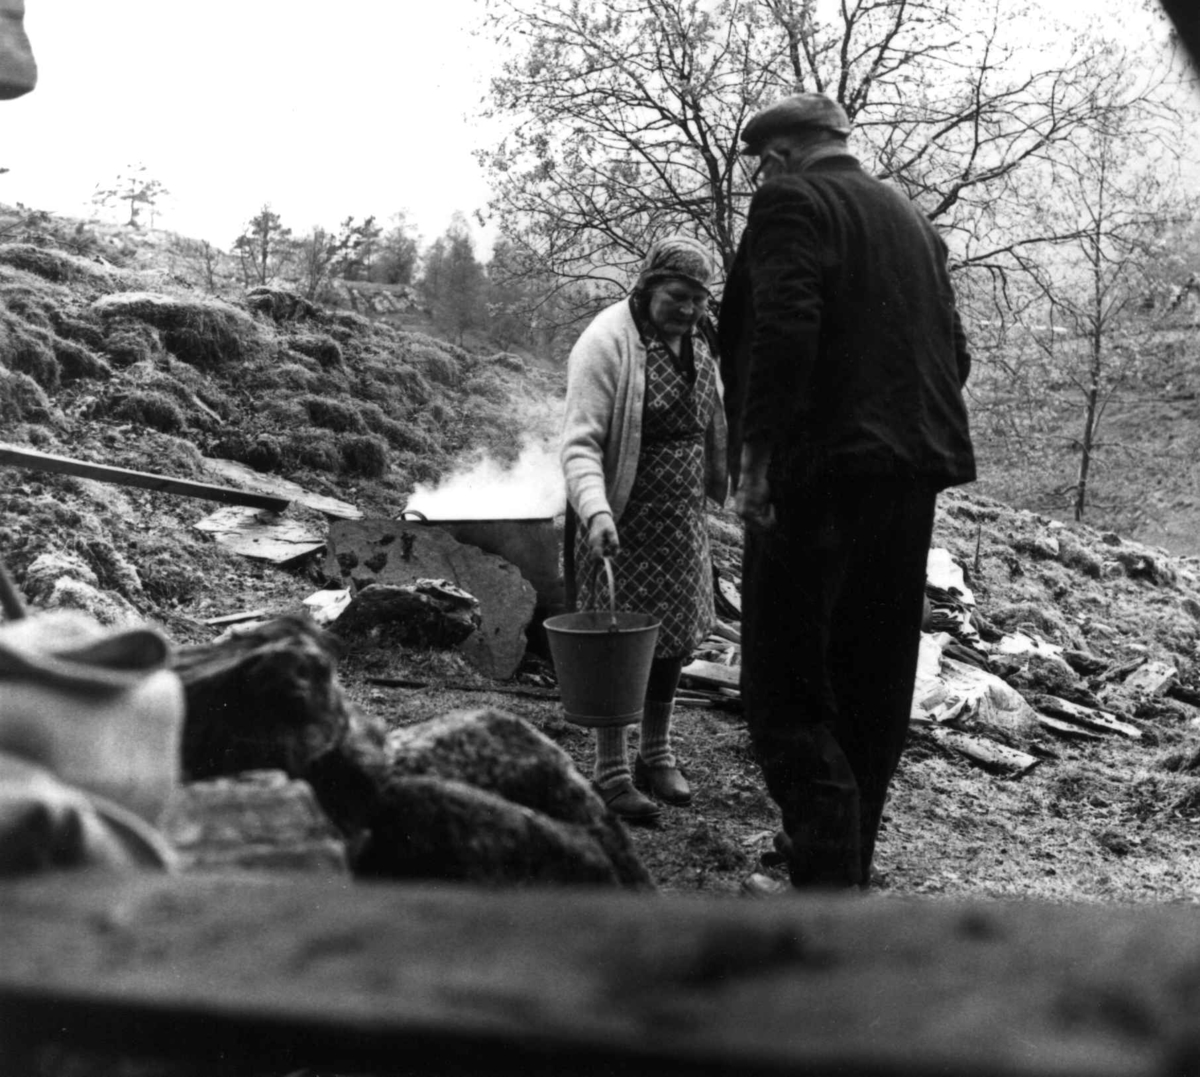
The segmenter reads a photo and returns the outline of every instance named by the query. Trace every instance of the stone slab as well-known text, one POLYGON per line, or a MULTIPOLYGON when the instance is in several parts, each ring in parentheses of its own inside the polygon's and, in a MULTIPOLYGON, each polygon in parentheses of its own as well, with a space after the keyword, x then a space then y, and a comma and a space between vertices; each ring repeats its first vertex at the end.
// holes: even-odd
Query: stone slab
POLYGON ((502 681, 513 675, 526 650, 526 630, 533 618, 537 592, 516 566, 496 555, 461 542, 439 527, 382 519, 368 519, 357 521, 333 521, 328 532, 327 573, 360 586, 375 582, 410 586, 423 579, 445 579, 475 597, 480 603, 481 626, 456 647, 472 665, 486 675, 502 681))
POLYGON ((218 510, 194 524, 195 529, 212 534, 218 544, 241 556, 285 566, 324 549, 325 541, 319 532, 301 522, 283 518, 279 513, 240 507, 229 507, 218 510))

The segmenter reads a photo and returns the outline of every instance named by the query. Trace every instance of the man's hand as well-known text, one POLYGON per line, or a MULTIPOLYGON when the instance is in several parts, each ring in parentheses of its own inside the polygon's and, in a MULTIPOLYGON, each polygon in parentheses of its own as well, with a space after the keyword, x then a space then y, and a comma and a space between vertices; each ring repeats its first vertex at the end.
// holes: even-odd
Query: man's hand
POLYGON ((770 448, 763 444, 743 444, 739 481, 735 499, 735 510, 749 528, 767 530, 775 526, 776 518, 767 475, 771 456, 770 448))
POLYGON ((619 540, 613 516, 608 512, 597 512, 591 519, 589 523, 588 540, 589 549, 596 558, 613 557, 619 552, 619 540))

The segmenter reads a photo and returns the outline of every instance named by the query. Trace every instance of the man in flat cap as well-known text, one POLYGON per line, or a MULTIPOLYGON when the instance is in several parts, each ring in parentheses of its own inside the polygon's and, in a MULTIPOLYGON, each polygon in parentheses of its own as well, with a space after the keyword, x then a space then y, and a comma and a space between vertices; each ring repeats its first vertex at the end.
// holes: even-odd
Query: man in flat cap
MULTIPOLYGON (((743 129, 744 152, 759 160, 747 224, 722 300, 719 328, 738 510, 745 523, 742 691, 754 750, 783 821, 775 845, 795 887, 867 886, 886 793, 906 737, 920 636, 926 565, 937 491, 976 477, 962 389, 971 364, 946 265, 947 247, 921 212, 897 191, 867 174, 846 146, 850 124, 843 108, 823 94, 793 95, 756 114, 743 129)), ((753 895, 769 891, 771 878, 754 874, 744 888, 753 895)))

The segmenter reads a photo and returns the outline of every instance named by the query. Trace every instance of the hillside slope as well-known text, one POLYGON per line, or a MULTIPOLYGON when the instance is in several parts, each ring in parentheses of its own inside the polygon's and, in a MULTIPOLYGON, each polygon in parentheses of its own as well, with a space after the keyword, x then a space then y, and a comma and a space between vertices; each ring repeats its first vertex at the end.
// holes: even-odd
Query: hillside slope
MULTIPOLYGON (((419 482, 435 481, 478 448, 511 462, 530 434, 544 434, 562 390, 562 373, 528 366, 512 355, 474 352, 350 312, 319 309, 282 290, 260 289, 226 302, 173 283, 158 270, 122 266, 47 229, 0 245, 0 440, 106 464, 212 482, 202 457, 225 456, 357 505, 368 515, 395 516, 419 482)), ((988 641, 1019 632, 1054 649, 1054 660, 990 653, 992 669, 1032 700, 1044 693, 1104 706, 1138 729, 1141 738, 1057 739, 1040 727, 1011 731, 1006 740, 1041 760, 1023 776, 989 773, 916 728, 897 778, 879 850, 877 883, 884 891, 1103 900, 1193 900, 1200 891, 1200 708, 1200 562, 1099 530, 1012 508, 971 490, 947 492, 940 501, 934 540, 960 564, 974 596, 973 620, 988 641), (1138 694, 1125 680, 1148 659, 1169 664, 1176 673, 1169 693, 1138 694)), ((0 554, 34 607, 80 602, 106 618, 156 621, 179 644, 211 640, 219 633, 204 618, 255 608, 290 613, 323 581, 318 558, 288 572, 232 555, 192 528, 212 503, 52 474, 0 467, 0 554)), ((698 792, 693 808, 664 812, 661 828, 634 833, 639 851, 663 888, 730 895, 769 844, 777 820, 736 715, 683 707, 677 721, 677 747, 698 792)), ((395 650, 347 654, 338 671, 353 699, 399 726, 459 708, 492 705, 518 713, 566 748, 582 768, 590 767, 591 735, 563 721, 558 704, 496 692, 445 652, 395 650), (386 688, 371 677, 413 677, 431 683, 428 690, 386 688), (474 676, 476 692, 446 688, 474 676)), ((729 578, 739 573, 740 529, 728 511, 710 516, 715 560, 729 578)), ((320 527, 322 517, 294 504, 287 514, 320 527)))

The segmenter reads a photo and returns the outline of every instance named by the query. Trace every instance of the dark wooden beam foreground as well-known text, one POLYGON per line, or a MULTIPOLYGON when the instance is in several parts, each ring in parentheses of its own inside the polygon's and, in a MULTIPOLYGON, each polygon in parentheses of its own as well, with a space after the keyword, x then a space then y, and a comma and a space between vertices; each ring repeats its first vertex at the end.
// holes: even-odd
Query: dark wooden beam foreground
POLYGON ((0 1049, 11 1059, 43 1041, 148 1055, 290 1067, 357 1066, 379 1074, 421 1066, 423 1073, 663 1074, 1026 1075, 1094 1077, 1196 1072, 1190 1035, 1200 1022, 1200 909, 1180 906, 1127 908, 1023 903, 969 905, 870 897, 751 901, 632 896, 586 890, 519 892, 273 877, 63 876, 0 885, 0 1049))

